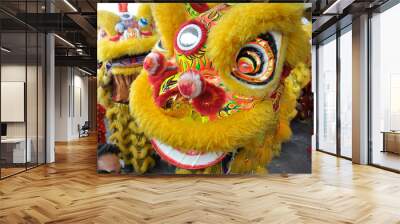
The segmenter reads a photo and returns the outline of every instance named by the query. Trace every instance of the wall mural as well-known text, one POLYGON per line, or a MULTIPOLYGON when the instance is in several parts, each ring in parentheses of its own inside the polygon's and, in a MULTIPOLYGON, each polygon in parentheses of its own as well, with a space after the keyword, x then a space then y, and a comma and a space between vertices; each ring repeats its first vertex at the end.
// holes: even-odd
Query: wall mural
POLYGON ((312 111, 308 108, 312 101, 310 85, 304 89, 310 82, 310 47, 311 29, 304 22, 305 4, 268 3, 98 3, 98 173, 144 174, 250 174, 281 173, 311 173, 311 157, 312 111))

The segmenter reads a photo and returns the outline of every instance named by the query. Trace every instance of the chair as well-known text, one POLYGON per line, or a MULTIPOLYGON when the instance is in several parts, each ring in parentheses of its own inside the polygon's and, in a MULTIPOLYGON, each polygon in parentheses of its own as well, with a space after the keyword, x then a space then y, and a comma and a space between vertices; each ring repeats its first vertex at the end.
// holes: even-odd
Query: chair
POLYGON ((89 135, 90 125, 89 121, 85 121, 85 122, 81 127, 78 123, 78 128, 79 138, 84 137, 90 136, 89 135))

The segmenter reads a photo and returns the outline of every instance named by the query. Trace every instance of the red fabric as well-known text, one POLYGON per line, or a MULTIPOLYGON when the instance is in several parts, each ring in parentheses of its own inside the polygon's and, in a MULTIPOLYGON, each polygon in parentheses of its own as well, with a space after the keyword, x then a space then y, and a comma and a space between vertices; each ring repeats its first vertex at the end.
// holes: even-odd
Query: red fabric
POLYGON ((161 86, 164 81, 164 80, 173 75, 177 74, 178 70, 177 67, 171 65, 174 65, 170 62, 167 62, 167 66, 166 64, 167 69, 161 74, 151 76, 150 74, 148 77, 149 81, 151 84, 153 88, 153 97, 157 103, 157 105, 161 105, 158 103, 161 103, 162 99, 158 100, 160 90, 161 86))
POLYGON ((283 67, 283 70, 281 74, 281 79, 283 80, 287 77, 288 77, 291 72, 292 68, 286 65, 283 67))
POLYGON ((311 119, 313 114, 313 94, 311 88, 311 83, 308 84, 303 88, 300 96, 297 103, 297 108, 296 108, 298 111, 297 118, 303 120, 311 119))
POLYGON ((174 88, 170 90, 163 94, 158 96, 155 101, 158 106, 160 107, 164 107, 167 101, 171 96, 176 95, 177 95, 179 91, 178 92, 178 88, 174 88))
POLYGON ((102 105, 98 104, 97 105, 97 124, 98 142, 99 144, 103 144, 106 143, 106 130, 105 126, 104 121, 106 110, 102 105))
POLYGON ((205 82, 204 81, 205 86, 203 92, 197 97, 193 99, 192 104, 195 109, 201 114, 207 116, 211 116, 216 114, 226 102, 226 95, 223 89, 220 88, 212 84, 205 82))
POLYGON ((205 11, 209 10, 209 5, 208 7, 207 3, 190 3, 191 6, 196 12, 201 13, 205 12, 205 11))
POLYGON ((128 12, 128 3, 118 3, 118 6, 119 12, 123 13, 124 12, 128 12))

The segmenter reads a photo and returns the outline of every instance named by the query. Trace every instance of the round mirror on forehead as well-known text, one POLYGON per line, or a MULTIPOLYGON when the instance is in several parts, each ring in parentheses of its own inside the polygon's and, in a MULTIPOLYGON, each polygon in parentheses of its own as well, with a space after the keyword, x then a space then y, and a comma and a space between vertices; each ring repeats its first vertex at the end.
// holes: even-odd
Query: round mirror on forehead
POLYGON ((178 33, 176 37, 175 43, 175 47, 178 52, 183 54, 188 55, 195 53, 201 48, 204 43, 206 39, 206 31, 204 27, 200 23, 193 21, 191 21, 182 27, 178 33))
POLYGON ((180 49, 185 50, 190 50, 194 48, 200 41, 201 37, 201 30, 198 26, 194 24, 190 24, 182 29, 179 33, 178 36, 178 42, 177 42, 180 49))

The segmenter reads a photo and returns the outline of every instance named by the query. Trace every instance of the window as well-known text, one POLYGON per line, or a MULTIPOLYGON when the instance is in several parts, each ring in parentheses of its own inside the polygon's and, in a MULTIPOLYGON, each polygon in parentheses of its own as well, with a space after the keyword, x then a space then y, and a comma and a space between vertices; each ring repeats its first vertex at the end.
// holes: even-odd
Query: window
POLYGON ((351 25, 343 30, 340 39, 340 154, 345 157, 352 158, 352 34, 351 25))
MULTIPOLYGON (((0 30, 0 82, 1 102, 0 107, 1 117, 0 121, 2 129, 2 137, 0 147, 0 178, 4 178, 37 166, 45 162, 45 59, 46 55, 45 48, 46 41, 45 34, 27 25, 6 13, 0 11, 0 16, 2 19, 0 30)), ((32 2, 22 1, 1 1, 1 6, 8 6, 12 8, 19 7, 19 16, 23 16, 27 13, 39 13, 45 1, 36 1, 32 2)))
POLYGON ((318 149, 324 151, 332 153, 336 153, 336 116, 336 75, 337 77, 336 68, 336 38, 334 35, 324 43, 320 44, 318 50, 318 100, 318 145, 318 149))
POLYGON ((400 6, 399 4, 379 14, 374 14, 371 20, 371 37, 372 41, 371 58, 372 62, 371 81, 370 113, 371 127, 372 154, 371 155, 373 164, 397 170, 400 170, 400 102, 399 98, 400 94, 400 70, 398 53, 400 52, 400 46, 398 42, 400 38, 400 30, 392 28, 398 26, 398 21, 400 21, 400 6))

